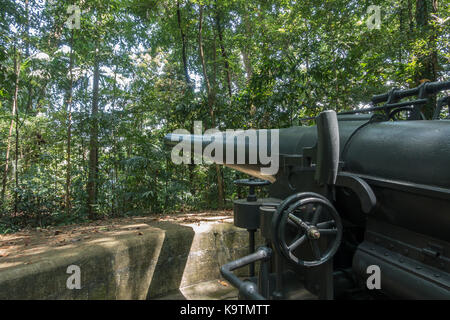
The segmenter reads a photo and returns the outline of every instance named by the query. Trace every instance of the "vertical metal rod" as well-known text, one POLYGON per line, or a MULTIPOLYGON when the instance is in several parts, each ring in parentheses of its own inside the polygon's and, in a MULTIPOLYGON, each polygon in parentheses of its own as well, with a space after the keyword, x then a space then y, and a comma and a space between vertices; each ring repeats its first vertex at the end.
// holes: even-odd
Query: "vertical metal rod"
POLYGON ((258 286, 258 290, 263 297, 267 299, 269 298, 269 262, 268 260, 264 260, 260 262, 260 271, 258 277, 259 277, 258 286))
POLYGON ((283 271, 284 273, 283 266, 283 261, 281 256, 277 253, 275 255, 275 261, 276 279, 276 283, 274 295, 274 299, 278 300, 283 299, 283 271))
MULTIPOLYGON (((255 252, 255 231, 257 230, 249 229, 248 228, 249 238, 249 254, 251 254, 255 252)), ((253 261, 249 266, 249 275, 250 277, 254 277, 255 275, 255 264, 253 261)))
POLYGON ((334 296, 333 271, 333 259, 332 259, 318 267, 321 273, 320 284, 320 288, 318 296, 320 300, 333 300, 334 296))

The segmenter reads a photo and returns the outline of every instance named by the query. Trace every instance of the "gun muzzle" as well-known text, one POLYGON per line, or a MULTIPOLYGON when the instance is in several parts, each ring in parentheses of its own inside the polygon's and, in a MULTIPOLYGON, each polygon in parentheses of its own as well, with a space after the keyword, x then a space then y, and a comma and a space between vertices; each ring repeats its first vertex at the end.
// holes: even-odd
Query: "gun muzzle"
POLYGON ((237 170, 265 180, 275 181, 275 176, 278 171, 279 163, 279 130, 251 130, 241 131, 227 130, 229 131, 202 135, 182 134, 172 133, 165 136, 165 144, 173 147, 172 152, 172 157, 180 155, 181 150, 194 155, 194 163, 215 163, 227 166, 237 170))

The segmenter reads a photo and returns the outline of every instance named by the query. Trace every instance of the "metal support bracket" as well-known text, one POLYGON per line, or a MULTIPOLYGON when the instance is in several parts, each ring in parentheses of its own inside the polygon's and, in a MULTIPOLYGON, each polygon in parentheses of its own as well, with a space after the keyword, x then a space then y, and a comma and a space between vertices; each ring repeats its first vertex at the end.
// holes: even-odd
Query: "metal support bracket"
POLYGON ((377 202, 376 197, 371 187, 362 179, 352 174, 343 172, 339 172, 336 182, 336 186, 346 187, 352 190, 358 197, 361 203, 361 207, 364 213, 370 213, 375 206, 377 202))
MULTIPOLYGON (((228 263, 224 265, 220 268, 221 275, 233 286, 238 289, 241 295, 248 299, 255 300, 264 300, 268 298, 262 295, 258 292, 258 285, 250 281, 244 281, 240 279, 231 272, 235 270, 256 262, 258 261, 262 261, 262 264, 267 264, 272 256, 272 249, 265 247, 261 247, 254 253, 234 261, 228 263)), ((266 294, 268 289, 263 286, 263 287, 266 294)), ((266 279, 261 279, 265 282, 266 279)))

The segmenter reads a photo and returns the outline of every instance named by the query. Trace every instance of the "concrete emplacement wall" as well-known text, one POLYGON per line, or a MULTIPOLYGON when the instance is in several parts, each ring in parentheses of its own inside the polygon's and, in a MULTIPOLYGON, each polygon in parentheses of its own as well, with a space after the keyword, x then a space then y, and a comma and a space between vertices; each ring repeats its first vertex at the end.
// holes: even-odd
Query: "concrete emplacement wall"
MULTIPOLYGON (((234 227, 231 222, 193 224, 189 225, 167 222, 161 222, 145 226, 141 233, 110 235, 70 247, 61 248, 40 253, 38 261, 31 264, 6 265, 0 266, 0 299, 150 299, 167 295, 175 291, 183 292, 183 288, 213 280, 219 283, 220 275, 219 269, 221 265, 248 254, 248 234, 245 230, 234 227), (67 289, 67 283, 70 276, 67 272, 70 265, 79 266, 81 277, 81 289, 67 289)), ((248 269, 243 267, 238 275, 245 276, 248 269)))

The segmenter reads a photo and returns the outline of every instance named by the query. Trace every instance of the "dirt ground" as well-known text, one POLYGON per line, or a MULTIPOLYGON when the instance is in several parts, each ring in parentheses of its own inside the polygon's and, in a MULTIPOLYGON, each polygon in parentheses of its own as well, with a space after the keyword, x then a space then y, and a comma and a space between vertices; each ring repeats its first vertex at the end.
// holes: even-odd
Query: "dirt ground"
POLYGON ((134 233, 141 236, 152 223, 163 222, 173 222, 183 224, 195 224, 200 225, 207 222, 232 222, 233 210, 224 210, 222 211, 214 211, 190 213, 181 213, 143 217, 138 217, 120 218, 101 220, 84 224, 80 224, 56 227, 38 228, 30 230, 23 230, 12 234, 0 235, 0 265, 8 265, 12 260, 26 264, 34 262, 26 258, 44 251, 89 241, 109 235, 113 235, 119 232, 134 233))

